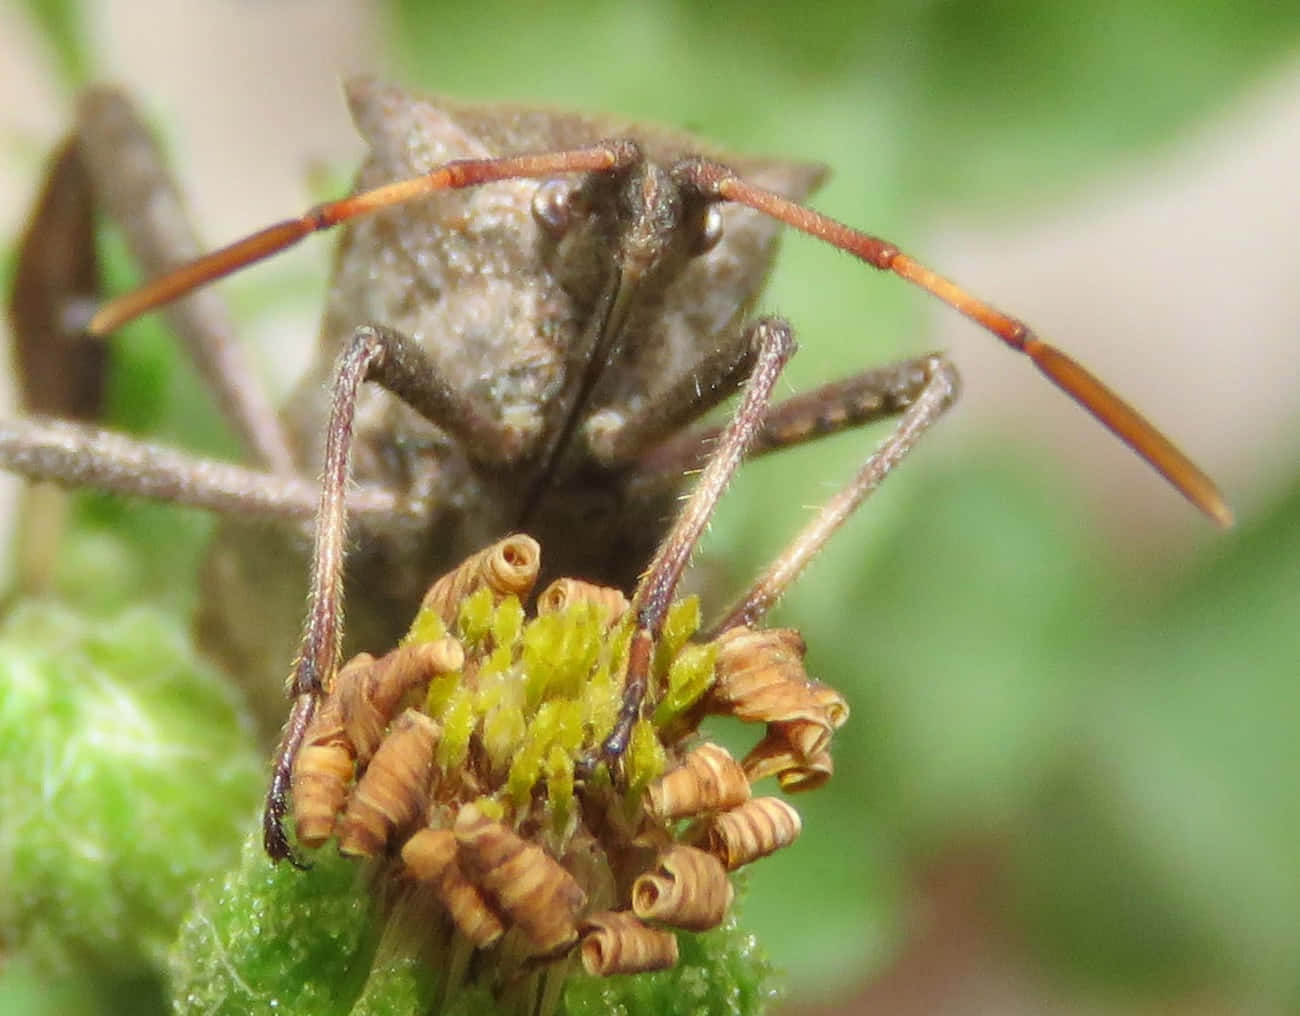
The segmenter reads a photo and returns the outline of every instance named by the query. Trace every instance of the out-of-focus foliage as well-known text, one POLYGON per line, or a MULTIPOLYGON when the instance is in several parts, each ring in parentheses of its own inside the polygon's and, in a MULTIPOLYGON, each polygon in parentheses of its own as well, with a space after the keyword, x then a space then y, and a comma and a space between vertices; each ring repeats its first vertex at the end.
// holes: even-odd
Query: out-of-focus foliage
POLYGON ((1071 714, 1061 744, 1019 817, 1020 897, 1031 926, 1061 959, 1075 954, 1100 973, 1150 983, 1169 983, 1193 970, 1229 983, 1264 1008, 1292 1009, 1300 998, 1294 955, 1296 916, 1300 911, 1300 867, 1294 846, 1300 839, 1295 743, 1300 724, 1300 625, 1295 578, 1300 560, 1300 484, 1208 560, 1188 569, 1180 588, 1143 606, 1113 601, 1077 633, 1072 673, 1095 689, 1071 714))
MULTIPOLYGON (((1228 0, 1109 0, 1083 5, 1044 4, 1031 0, 790 4, 664 2, 634 11, 570 2, 523 10, 505 0, 486 0, 469 11, 449 3, 395 0, 393 34, 404 77, 435 89, 514 98, 545 94, 592 108, 607 108, 687 124, 719 124, 736 139, 783 122, 790 137, 818 137, 817 150, 886 142, 862 162, 899 158, 908 207, 936 199, 1024 199, 1024 190, 1058 189, 1111 158, 1155 145, 1229 100, 1238 86, 1296 47, 1297 4, 1255 5, 1248 11, 1228 0), (473 44, 477 31, 496 25, 490 49, 473 44)), ((838 172, 860 171, 860 163, 835 163, 838 172)), ((797 155, 811 146, 794 144, 777 151, 797 155)))
MULTIPOLYGON (((1065 480, 991 448, 958 468, 929 471, 919 453, 816 566, 778 618, 806 632, 812 668, 851 695, 854 716, 837 741, 837 776, 805 806, 803 841, 755 872, 744 918, 788 977, 792 995, 809 999, 871 977, 895 948, 908 859, 975 835, 1014 845, 1009 872, 1025 937, 1066 976, 1115 992, 1214 987, 1277 1009, 1300 1000, 1293 950, 1300 892, 1293 736, 1299 726, 1300 498, 1293 489, 1266 517, 1248 519, 1199 562, 1118 562, 1070 509, 1065 480)), ((1017 203, 1054 194, 1169 139, 1225 106, 1300 39, 1300 14, 1291 3, 1246 8, 1221 0, 1051 5, 1029 3, 517 5, 491 0, 472 5, 407 1, 388 5, 393 76, 467 97, 533 99, 685 124, 737 148, 828 161, 836 173, 819 203, 841 217, 905 242, 921 224, 959 202, 1017 203)), ((794 241, 766 304, 797 322, 804 349, 789 373, 799 388, 926 345, 915 333, 920 296, 845 259, 794 241)), ((756 464, 725 505, 707 548, 740 583, 850 469, 868 440, 856 435, 756 464)), ((120 536, 99 567, 135 569, 139 588, 170 590, 182 608, 192 602, 202 524, 160 552, 157 526, 178 513, 95 501, 82 514, 120 536)), ((145 338, 133 369, 123 370, 119 420, 177 431, 196 402, 160 340, 145 338)), ((94 61, 77 49, 76 5, 30 3, 72 78, 94 61)), ((56 998, 31 986, 21 954, 0 985, 63 1013, 124 988, 106 980, 56 998)))
POLYGON ((101 619, 57 604, 31 602, 12 609, 0 629, 0 802, 5 817, 0 836, 0 874, 6 890, 0 904, 0 938, 18 947, 23 962, 56 979, 95 969, 115 979, 147 979, 165 956, 196 878, 231 861, 233 840, 259 795, 262 768, 228 686, 194 655, 187 636, 172 617, 140 606, 101 619))
POLYGON ((94 65, 83 6, 80 0, 26 0, 25 6, 29 15, 39 26, 62 78, 73 85, 86 81, 93 72, 94 65))

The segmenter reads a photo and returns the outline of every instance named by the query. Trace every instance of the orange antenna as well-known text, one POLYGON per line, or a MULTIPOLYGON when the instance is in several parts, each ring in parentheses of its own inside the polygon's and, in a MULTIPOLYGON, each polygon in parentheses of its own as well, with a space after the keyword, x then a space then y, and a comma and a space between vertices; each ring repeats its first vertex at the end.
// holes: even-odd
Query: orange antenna
POLYGON ((750 207, 852 255, 878 269, 890 271, 930 293, 992 333, 1010 347, 1027 355, 1045 376, 1127 444, 1208 517, 1224 528, 1233 525, 1233 514, 1215 483, 1148 420, 1076 360, 1039 338, 1024 322, 1005 314, 921 264, 886 241, 850 227, 774 193, 749 184, 720 165, 702 160, 691 160, 678 167, 678 178, 709 194, 750 207))
POLYGON ((310 235, 364 215, 445 190, 461 189, 500 180, 549 176, 564 173, 610 171, 638 157, 634 143, 616 142, 563 151, 530 155, 463 160, 448 163, 424 175, 395 182, 316 206, 298 218, 281 221, 199 258, 106 303, 92 318, 87 328, 92 335, 106 335, 126 323, 207 284, 286 249, 310 235))
MULTIPOLYGON (((880 270, 890 271, 939 298, 1033 361, 1039 371, 1127 444, 1193 504, 1221 527, 1233 525, 1233 514, 1214 482, 1148 420, 1076 360, 1039 338, 1023 321, 1005 314, 925 266, 886 241, 850 227, 770 191, 749 184, 722 165, 702 159, 685 159, 673 169, 676 180, 706 197, 742 204, 828 243, 880 270)), ((100 336, 199 287, 288 248, 308 236, 357 217, 441 191, 459 189, 496 181, 584 172, 609 172, 634 163, 641 156, 634 142, 615 140, 566 151, 454 161, 421 176, 398 181, 315 207, 302 216, 277 223, 196 260, 106 303, 91 319, 88 331, 100 336)))

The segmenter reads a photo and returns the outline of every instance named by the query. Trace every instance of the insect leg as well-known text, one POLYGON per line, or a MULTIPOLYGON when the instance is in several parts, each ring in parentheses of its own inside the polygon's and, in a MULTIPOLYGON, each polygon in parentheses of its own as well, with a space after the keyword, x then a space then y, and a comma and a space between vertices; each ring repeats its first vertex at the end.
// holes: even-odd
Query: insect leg
POLYGON ((756 351, 753 369, 738 406, 692 492, 641 579, 633 599, 637 627, 630 643, 622 703, 614 728, 601 747, 604 760, 615 766, 626 748, 646 695, 652 651, 682 574, 718 502, 762 424, 773 386, 796 347, 789 324, 776 319, 760 319, 747 332, 756 351))
MULTIPOLYGON (((39 481, 48 481, 70 487, 92 487, 121 494, 210 510, 221 514, 304 522, 314 518, 319 501, 318 484, 295 476, 281 476, 197 456, 163 445, 142 441, 123 434, 74 421, 24 418, 0 421, 0 468, 39 481)), ((376 486, 348 492, 348 509, 365 521, 377 523, 403 511, 399 496, 376 486)))
MULTIPOLYGON (((932 377, 931 357, 926 356, 867 370, 796 395, 769 408, 747 455, 747 460, 900 414, 920 396, 932 377)), ((638 460, 637 488, 677 482, 681 474, 701 468, 719 438, 722 427, 714 426, 693 429, 663 442, 638 460)))
POLYGON ((816 515, 775 559, 744 594, 738 598, 704 637, 709 638, 728 628, 757 621, 770 609, 832 535, 870 495, 924 434, 955 401, 960 383, 955 369, 945 356, 936 354, 923 359, 927 373, 925 385, 907 407, 893 432, 878 446, 847 485, 818 511, 816 515))
MULTIPOLYGON (((159 275, 197 257, 200 249, 171 173, 156 141, 127 97, 116 89, 100 88, 87 91, 79 102, 75 135, 76 150, 90 180, 95 199, 122 228, 129 249, 148 277, 159 275)), ((165 311, 170 325, 181 340, 227 420, 257 462, 275 472, 286 474, 294 472, 294 461, 276 411, 245 360, 224 302, 213 292, 200 292, 174 303, 165 311)))
MULTIPOLYGON (((645 406, 628 415, 604 409, 592 415, 584 429, 593 456, 603 465, 615 466, 636 461, 646 451, 665 439, 674 444, 673 435, 734 394, 753 371, 757 349, 748 330, 737 333, 735 341, 724 346, 694 365, 688 372, 654 395, 645 406)), ((716 439, 722 427, 710 428, 710 436, 716 439)), ((673 478, 674 483, 682 472, 678 469, 673 478)), ((702 466, 704 456, 695 465, 702 466)))
POLYGON ((274 861, 293 856, 283 828, 293 763, 322 691, 330 683, 342 651, 343 571, 348 517, 347 500, 358 393, 364 381, 376 382, 471 448, 496 448, 506 455, 515 454, 521 437, 485 415, 448 383, 429 356, 416 343, 391 328, 368 326, 357 329, 335 364, 325 439, 323 470, 313 543, 308 614, 300 649, 287 690, 294 703, 275 756, 263 820, 264 848, 274 861))

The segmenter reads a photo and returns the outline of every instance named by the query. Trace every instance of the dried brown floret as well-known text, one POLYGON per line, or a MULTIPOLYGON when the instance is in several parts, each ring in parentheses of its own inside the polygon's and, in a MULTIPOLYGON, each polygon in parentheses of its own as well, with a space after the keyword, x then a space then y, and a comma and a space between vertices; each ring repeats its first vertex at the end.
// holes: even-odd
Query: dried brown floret
POLYGON ((549 954, 573 942, 577 936, 577 920, 587 903, 586 895, 573 877, 539 845, 526 841, 500 822, 490 819, 473 803, 460 808, 454 830, 459 847, 458 862, 465 873, 527 937, 540 953, 549 954))
POLYGON ((561 578, 555 580, 538 595, 536 612, 539 616, 559 612, 576 603, 590 603, 598 608, 603 622, 607 627, 612 625, 625 613, 629 606, 628 598, 618 589, 599 585, 572 578, 561 578))
POLYGON ((769 731, 766 737, 752 748, 741 763, 750 783, 754 784, 770 776, 775 776, 803 765, 803 760, 799 757, 780 732, 769 731))
POLYGON ((836 689, 820 681, 812 680, 810 684, 814 697, 822 709, 833 730, 839 730, 849 718, 849 707, 842 694, 836 689))
POLYGON ((734 807, 750 798, 750 785, 744 770, 724 748, 708 741, 688 753, 681 764, 648 786, 646 793, 647 811, 654 817, 665 821, 734 807))
POLYGON ((826 710, 808 679, 802 663, 802 639, 785 629, 759 630, 737 627, 722 634, 714 643, 718 648, 714 685, 709 695, 714 708, 748 722, 807 721, 825 729, 828 739, 831 726, 826 710))
POLYGON ((676 845, 660 856, 654 871, 638 877, 632 886, 632 909, 639 918, 658 921, 687 930, 702 931, 717 927, 725 917, 734 895, 734 891, 721 862, 711 854, 694 847, 676 845))
MULTIPOLYGON (((319 847, 331 836, 353 780, 355 765, 355 751, 345 731, 346 722, 345 709, 337 695, 330 695, 317 712, 304 737, 304 745, 296 759, 291 779, 294 818, 299 841, 308 848, 319 847)), ((373 657, 363 653, 349 661, 336 676, 334 688, 364 679, 374 663, 373 657)))
POLYGON ((305 743, 316 743, 321 744, 335 742, 344 744, 355 757, 355 747, 347 733, 350 708, 346 700, 356 692, 350 692, 349 688, 364 688, 376 663, 375 659, 370 653, 360 653, 344 664, 336 675, 325 699, 316 713, 305 735, 305 743))
POLYGON ((433 769, 434 751, 441 734, 440 726, 427 715, 414 709, 407 709, 397 718, 357 783, 339 825, 339 849, 341 853, 356 856, 374 856, 385 849, 394 833, 410 828, 426 810, 433 769))
POLYGON ((751 784, 770 776, 777 776, 783 791, 790 793, 810 790, 822 786, 833 773, 833 764, 829 750, 824 749, 811 757, 806 757, 790 744, 783 729, 773 725, 764 739, 750 751, 741 764, 751 784))
POLYGON ((819 788, 829 780, 834 770, 833 761, 829 751, 823 751, 801 764, 790 768, 778 774, 778 780, 782 790, 787 793, 805 792, 819 788))
MULTIPOLYGON (((751 798, 753 781, 774 774, 789 791, 814 787, 830 775, 829 739, 847 716, 847 705, 834 689, 806 677, 798 632, 735 627, 708 643, 691 641, 700 624, 698 603, 688 600, 673 607, 647 666, 650 689, 617 777, 592 762, 617 719, 633 630, 621 592, 560 578, 541 593, 532 618, 518 597, 530 588, 539 566, 536 543, 516 536, 482 552, 436 583, 402 645, 378 659, 362 654, 340 669, 308 729, 293 775, 294 811, 300 842, 314 848, 334 834, 343 853, 382 858, 398 847, 416 899, 439 905, 441 935, 456 935, 463 949, 495 947, 506 979, 567 953, 580 937, 582 963, 596 974, 661 969, 676 962, 677 939, 642 919, 696 932, 720 925, 734 896, 727 872, 791 843, 799 834, 799 815, 781 800, 751 798), (766 724, 766 735, 741 764, 716 743, 693 743, 700 719, 710 711, 766 724)), ((394 869, 380 862, 374 877, 390 877, 394 869)))
POLYGON ((345 718, 345 733, 359 761, 367 763, 382 741, 397 710, 415 694, 422 691, 434 677, 460 669, 464 661, 464 651, 456 639, 444 638, 432 642, 403 645, 363 668, 341 670, 331 697, 339 702, 345 718))
POLYGON ((793 843, 801 831, 801 820, 795 809, 779 798, 762 797, 751 799, 738 807, 715 816, 708 825, 705 840, 708 850, 720 859, 729 870, 734 870, 793 843))
POLYGON ((768 725, 769 733, 782 738, 791 748, 799 759, 810 759, 824 752, 829 746, 833 731, 829 721, 823 718, 802 718, 797 720, 775 721, 768 725))
POLYGON ((449 867, 454 864, 458 848, 454 833, 448 829, 436 829, 424 828, 412 835, 402 847, 401 856, 409 874, 415 879, 432 884, 440 880, 449 867))
POLYGON ((798 634, 787 630, 753 630, 739 626, 718 637, 717 680, 711 692, 711 708, 748 721, 767 722, 767 734, 742 763, 751 783, 774 774, 787 792, 810 790, 823 784, 832 773, 829 745, 833 732, 847 720, 849 709, 842 695, 826 684, 808 679, 802 663, 803 643, 798 634))
POLYGON ((353 776, 354 760, 349 750, 338 741, 322 744, 307 744, 301 750, 296 761, 292 778, 293 810, 298 840, 308 848, 319 847, 332 835, 337 818, 345 802, 348 788, 353 776))
POLYGON ((514 534, 473 555, 432 585, 423 599, 422 608, 433 610, 449 626, 454 622, 462 601, 479 588, 487 587, 497 601, 513 594, 523 600, 532 589, 540 567, 540 546, 534 539, 522 534, 514 534))
POLYGON ((422 692, 432 678, 439 675, 457 671, 464 665, 464 649, 456 639, 448 637, 429 642, 404 644, 377 660, 369 680, 368 697, 370 702, 380 713, 389 717, 396 715, 398 709, 413 693, 422 692))
POLYGON ((715 639, 721 656, 725 656, 728 661, 722 669, 744 670, 757 664, 790 660, 801 665, 806 652, 806 644, 798 630, 783 628, 753 629, 740 624, 723 632, 715 639))
POLYGON ((671 968, 678 960, 677 936, 669 932, 649 927, 628 911, 606 911, 588 916, 581 924, 581 957, 586 972, 596 976, 647 972, 671 968))
POLYGON ((447 910, 460 933, 477 948, 487 948, 500 939, 505 929, 500 917, 495 913, 483 893, 467 879, 457 864, 458 845, 455 834, 449 829, 434 830, 425 828, 412 836, 402 848, 402 857, 408 870, 416 879, 429 885, 447 910))

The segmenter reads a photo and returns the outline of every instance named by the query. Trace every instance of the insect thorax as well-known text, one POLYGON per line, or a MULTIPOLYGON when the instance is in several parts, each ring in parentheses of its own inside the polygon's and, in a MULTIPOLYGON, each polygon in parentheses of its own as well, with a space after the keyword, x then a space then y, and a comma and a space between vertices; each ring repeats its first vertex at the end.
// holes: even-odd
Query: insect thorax
MULTIPOLYGON (((382 485, 407 497, 415 521, 369 532, 353 530, 346 577, 347 652, 390 645, 399 634, 431 576, 506 532, 524 528, 548 547, 548 579, 552 571, 630 590, 672 518, 679 484, 629 496, 636 462, 615 468, 600 467, 586 450, 580 423, 601 408, 631 413, 738 333, 761 289, 776 250, 777 226, 744 208, 725 207, 722 240, 703 257, 677 259, 661 279, 638 290, 624 327, 606 343, 592 383, 589 368, 616 265, 612 239, 597 232, 576 253, 538 223, 532 205, 538 181, 511 181, 442 194, 375 215, 350 226, 341 240, 322 325, 320 356, 284 412, 304 476, 320 475, 331 366, 358 326, 376 323, 396 329, 426 349, 452 386, 520 435, 522 451, 508 462, 485 463, 478 449, 464 447, 376 385, 363 388, 358 407, 353 475, 358 482, 382 485)), ((663 165, 707 146, 686 135, 571 114, 435 103, 364 79, 348 86, 353 116, 372 153, 357 178, 361 188, 424 172, 449 160, 573 146, 617 134, 633 135, 648 157, 663 165)), ((200 628, 208 644, 257 691, 275 702, 300 629, 307 571, 307 532, 225 523, 209 564, 200 628)), ((818 167, 753 160, 739 168, 796 198, 805 195, 822 177, 818 167)))

